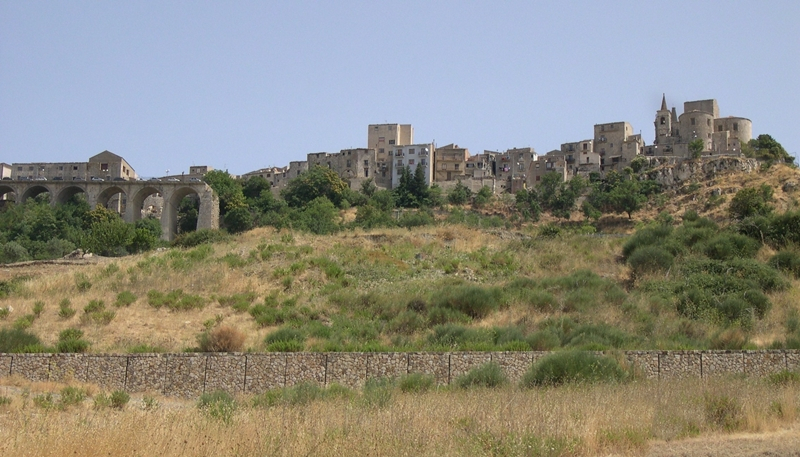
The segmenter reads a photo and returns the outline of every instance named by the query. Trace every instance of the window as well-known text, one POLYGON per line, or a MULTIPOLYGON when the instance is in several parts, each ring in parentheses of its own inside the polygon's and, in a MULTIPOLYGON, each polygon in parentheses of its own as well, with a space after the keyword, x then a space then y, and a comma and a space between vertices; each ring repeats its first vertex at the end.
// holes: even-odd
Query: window
POLYGON ((588 147, 588 144, 587 143, 583 143, 583 150, 586 151, 588 147))
POLYGON ((723 129, 723 126, 722 125, 718 125, 718 130, 720 133, 723 129))
POLYGON ((59 171, 63 171, 64 166, 63 168, 63 166, 59 166, 59 171))
POLYGON ((691 125, 695 125, 695 118, 691 118, 691 125))
POLYGON ((707 119, 707 126, 711 126, 711 120, 709 119, 707 119))
POLYGON ((446 170, 446 163, 442 163, 440 169, 442 170, 446 170))
POLYGON ((708 133, 707 136, 710 140, 712 136, 711 133, 708 133))
POLYGON ((392 145, 394 145, 395 144, 395 140, 389 140, 389 144, 392 145))
POLYGON ((379 154, 383 154, 385 153, 385 149, 383 148, 379 148, 378 152, 379 154))
POLYGON ((398 167, 402 167, 403 165, 403 163, 401 159, 398 159, 396 164, 398 167))
POLYGON ((108 163, 101 163, 101 171, 105 171, 107 172, 109 168, 108 165, 108 163))
POLYGON ((454 163, 454 168, 455 170, 459 170, 460 168, 460 164, 456 163, 455 165, 454 163))
POLYGON ((415 159, 409 159, 408 164, 409 165, 414 165, 415 163, 415 159))
POLYGON ((407 153, 411 154, 415 154, 415 149, 413 148, 411 148, 407 151, 410 151, 407 153))
POLYGON ((29 171, 31 171, 35 168, 33 166, 29 166, 29 171))
POLYGON ((23 166, 22 168, 22 166, 18 166, 17 169, 18 171, 22 171, 23 166))
POLYGON ((346 166, 347 168, 351 167, 351 161, 348 159, 346 162, 346 166))
POLYGON ((77 166, 73 166, 73 171, 77 171, 78 169, 78 167, 77 166))
POLYGON ((663 115, 660 119, 660 123, 661 125, 665 125, 665 118, 663 115))
POLYGON ((738 131, 738 123, 733 123, 733 129, 734 131, 738 131))
POLYGON ((364 160, 364 165, 365 169, 367 167, 369 167, 369 160, 364 160))

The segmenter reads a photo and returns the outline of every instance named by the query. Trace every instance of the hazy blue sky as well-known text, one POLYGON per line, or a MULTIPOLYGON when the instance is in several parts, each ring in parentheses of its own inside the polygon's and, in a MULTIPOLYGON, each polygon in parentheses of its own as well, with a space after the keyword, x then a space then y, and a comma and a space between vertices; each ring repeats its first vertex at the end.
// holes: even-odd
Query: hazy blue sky
POLYGON ((565 142, 592 138, 594 124, 627 120, 651 144, 655 114, 665 91, 668 103, 682 113, 683 101, 716 98, 722 115, 751 118, 755 135, 769 132, 792 154, 800 153, 800 1, 679 1, 655 2, 541 1, 162 1, 0 1, 0 161, 82 161, 106 149, 124 156, 141 176, 188 171, 189 165, 210 165, 236 174, 305 158, 307 153, 366 146, 368 123, 412 123, 416 142, 456 143, 474 153, 532 145, 541 155, 565 142))

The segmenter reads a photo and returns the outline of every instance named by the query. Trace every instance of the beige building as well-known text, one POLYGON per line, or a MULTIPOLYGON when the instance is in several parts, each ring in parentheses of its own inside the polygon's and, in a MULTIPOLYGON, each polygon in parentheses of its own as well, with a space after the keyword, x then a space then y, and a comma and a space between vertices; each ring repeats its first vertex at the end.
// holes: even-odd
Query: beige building
POLYGON ((451 144, 436 148, 434 160, 434 180, 438 182, 447 181, 464 180, 467 176, 467 162, 470 157, 470 154, 467 148, 461 148, 455 144, 451 144))
POLYGON ((634 134, 632 125, 627 122, 616 122, 594 125, 594 152, 598 154, 600 163, 600 172, 612 169, 620 170, 627 166, 632 159, 643 152, 644 148, 644 143, 639 134, 634 134))
POLYGON ((409 124, 372 124, 368 126, 368 134, 367 149, 374 149, 376 155, 375 160, 376 164, 375 173, 375 182, 379 187, 388 188, 392 187, 393 177, 392 158, 391 151, 396 146, 412 145, 413 141, 413 127, 409 124))
POLYGON ((135 171, 125 159, 120 156, 108 151, 104 151, 91 157, 88 162, 48 163, 15 163, 11 165, 13 179, 24 179, 35 180, 39 179, 50 180, 86 180, 97 179, 112 180, 116 179, 135 180, 138 176, 135 171))
POLYGON ((646 148, 646 155, 688 157, 690 153, 688 144, 698 139, 703 140, 704 146, 703 155, 737 155, 741 153, 741 145, 747 143, 752 137, 752 124, 750 120, 742 117, 720 117, 718 104, 715 99, 684 102, 684 112, 678 117, 675 107, 668 109, 665 96, 662 96, 661 108, 656 113, 656 118, 654 122, 655 134, 654 144, 646 148))

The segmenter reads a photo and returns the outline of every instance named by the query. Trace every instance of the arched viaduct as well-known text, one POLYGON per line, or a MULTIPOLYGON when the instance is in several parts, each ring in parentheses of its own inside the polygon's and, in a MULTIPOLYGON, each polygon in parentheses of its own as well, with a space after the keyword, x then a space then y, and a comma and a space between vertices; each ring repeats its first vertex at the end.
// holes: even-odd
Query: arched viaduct
POLYGON ((93 210, 97 205, 107 206, 113 196, 120 194, 127 200, 123 217, 126 222, 132 223, 142 218, 142 211, 145 198, 159 193, 163 198, 163 206, 161 217, 162 239, 173 240, 177 232, 177 208, 182 199, 188 195, 196 194, 200 200, 197 228, 210 228, 215 229, 219 227, 219 199, 205 182, 141 181, 14 181, 2 180, 0 184, 0 195, 15 194, 17 203, 21 203, 44 192, 49 192, 51 205, 63 204, 76 194, 84 193, 87 201, 93 210))

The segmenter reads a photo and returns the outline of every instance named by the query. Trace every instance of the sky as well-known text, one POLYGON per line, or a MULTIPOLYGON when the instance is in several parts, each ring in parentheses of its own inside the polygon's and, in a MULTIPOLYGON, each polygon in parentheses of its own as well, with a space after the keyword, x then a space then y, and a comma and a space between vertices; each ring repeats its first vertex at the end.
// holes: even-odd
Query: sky
POLYGON ((793 155, 800 153, 800 129, 794 119, 800 104, 800 1, 768 1, 460 1, 246 1, 78 1, 0 0, 0 162, 79 162, 107 149, 124 157, 142 177, 178 174, 193 165, 206 165, 238 174, 270 166, 284 166, 309 154, 366 146, 368 124, 390 123, 413 124, 415 143, 457 144, 473 153, 530 146, 542 155, 563 143, 593 138, 593 124, 626 121, 651 145, 654 134, 653 122, 663 94, 680 115, 685 101, 715 98, 723 115, 750 118, 754 135, 770 134, 793 155))

